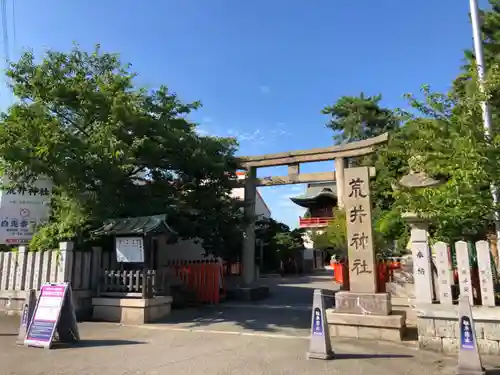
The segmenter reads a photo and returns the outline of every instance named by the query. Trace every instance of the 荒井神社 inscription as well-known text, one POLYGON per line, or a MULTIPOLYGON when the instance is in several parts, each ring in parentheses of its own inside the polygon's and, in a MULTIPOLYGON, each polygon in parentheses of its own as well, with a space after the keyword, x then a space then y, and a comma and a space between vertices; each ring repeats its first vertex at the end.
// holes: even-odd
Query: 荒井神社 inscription
POLYGON ((350 278, 350 291, 357 292, 376 293, 376 279, 375 258, 373 244, 373 236, 371 214, 371 206, 369 180, 369 168, 365 167, 345 168, 345 205, 347 226, 349 270, 350 278))

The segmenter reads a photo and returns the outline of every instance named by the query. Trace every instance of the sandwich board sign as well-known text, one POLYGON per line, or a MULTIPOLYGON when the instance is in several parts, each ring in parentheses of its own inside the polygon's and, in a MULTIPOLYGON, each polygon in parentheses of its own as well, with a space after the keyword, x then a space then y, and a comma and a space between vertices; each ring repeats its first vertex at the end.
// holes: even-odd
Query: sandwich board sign
POLYGON ((40 292, 40 296, 35 307, 34 313, 27 331, 24 343, 25 346, 41 347, 50 349, 52 346, 56 332, 60 342, 72 342, 79 341, 79 335, 74 308, 72 300, 72 292, 70 284, 66 282, 64 283, 47 283, 42 285, 40 292))

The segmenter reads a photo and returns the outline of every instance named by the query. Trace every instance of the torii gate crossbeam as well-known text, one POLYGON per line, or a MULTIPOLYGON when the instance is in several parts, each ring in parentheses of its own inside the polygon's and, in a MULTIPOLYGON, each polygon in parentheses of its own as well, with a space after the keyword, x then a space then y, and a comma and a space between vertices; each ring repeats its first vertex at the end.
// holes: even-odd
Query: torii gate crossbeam
MULTIPOLYGON (((238 186, 244 186, 244 211, 249 223, 246 228, 243 242, 242 271, 243 280, 247 285, 255 281, 255 199, 257 186, 272 186, 312 182, 336 181, 339 206, 343 208, 344 196, 344 170, 347 166, 348 158, 363 156, 374 153, 377 146, 387 143, 388 139, 388 132, 381 135, 365 140, 350 143, 343 145, 312 149, 255 156, 239 157, 239 163, 241 168, 246 170, 246 178, 238 182, 238 186), (334 160, 335 164, 335 172, 324 172, 304 174, 300 174, 300 163, 334 160), (288 176, 276 177, 257 178, 257 168, 262 167, 281 166, 288 165, 288 176)), ((376 173, 373 167, 369 172, 372 176, 376 173)))

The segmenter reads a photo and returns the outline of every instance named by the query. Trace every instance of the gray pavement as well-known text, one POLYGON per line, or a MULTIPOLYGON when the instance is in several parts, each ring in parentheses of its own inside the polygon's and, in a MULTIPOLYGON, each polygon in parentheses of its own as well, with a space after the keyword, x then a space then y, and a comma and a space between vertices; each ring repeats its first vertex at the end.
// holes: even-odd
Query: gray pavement
POLYGON ((338 357, 332 361, 306 360, 305 355, 308 348, 308 340, 295 337, 282 338, 253 335, 179 331, 153 328, 122 327, 116 324, 98 323, 83 323, 79 324, 82 340, 82 344, 48 350, 15 346, 15 330, 17 319, 2 319, 0 321, 0 353, 1 375, 53 375, 60 374, 118 375, 125 374, 150 375, 169 374, 173 375, 194 374, 214 375, 231 374, 251 375, 276 374, 304 375, 339 374, 374 374, 383 373, 387 375, 414 374, 454 374, 456 360, 451 357, 443 357, 435 353, 423 352, 397 345, 347 340, 334 340, 333 345, 338 357))
MULTIPOLYGON (((248 303, 239 303, 239 305, 247 305, 255 307, 270 307, 304 309, 310 309, 312 301, 314 289, 325 289, 334 292, 340 290, 340 285, 333 282, 333 273, 330 271, 322 271, 312 275, 279 277, 263 277, 259 280, 259 284, 268 286, 270 288, 271 296, 265 300, 248 303)), ((229 304, 227 303, 224 305, 237 305, 233 302, 229 304)))
MULTIPOLYGON (((18 318, 0 317, 0 375, 44 375, 67 374, 112 375, 131 374, 144 375, 163 374, 178 375, 189 374, 218 375, 227 374, 250 375, 298 374, 302 375, 341 374, 349 375, 382 373, 386 375, 415 374, 455 374, 456 358, 430 352, 416 351, 414 342, 399 345, 382 342, 335 339, 332 343, 338 358, 332 361, 306 360, 305 356, 309 345, 310 306, 313 290, 319 288, 336 290, 337 286, 331 282, 329 275, 316 275, 311 277, 299 278, 295 277, 262 279, 262 283, 268 284, 273 293, 270 299, 256 303, 234 303, 196 309, 176 310, 164 322, 140 326, 123 326, 107 323, 79 323, 82 343, 72 346, 60 347, 53 350, 19 347, 15 346, 18 318)), ((484 362, 490 367, 500 364, 500 359, 485 357, 484 362)))

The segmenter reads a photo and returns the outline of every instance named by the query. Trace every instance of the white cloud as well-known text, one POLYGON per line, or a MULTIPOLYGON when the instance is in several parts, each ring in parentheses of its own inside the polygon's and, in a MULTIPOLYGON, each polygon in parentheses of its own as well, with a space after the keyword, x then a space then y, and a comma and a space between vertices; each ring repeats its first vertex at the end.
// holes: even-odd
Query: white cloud
POLYGON ((260 146, 272 144, 280 140, 285 136, 289 136, 292 134, 281 128, 284 124, 282 123, 276 123, 276 127, 271 125, 265 128, 245 129, 235 127, 231 128, 223 127, 217 124, 217 121, 210 117, 204 117, 200 122, 196 129, 197 133, 203 136, 211 135, 223 137, 232 137, 236 138, 242 147, 249 146, 260 146))
POLYGON ((206 136, 210 134, 209 130, 208 130, 203 127, 198 126, 195 130, 198 135, 202 136, 206 136))
POLYGON ((259 88, 260 92, 264 94, 269 94, 270 92, 270 87, 266 85, 261 85, 259 88))

